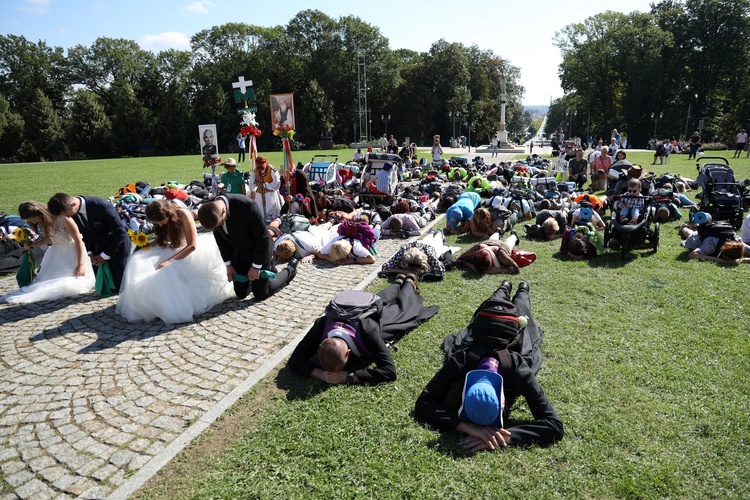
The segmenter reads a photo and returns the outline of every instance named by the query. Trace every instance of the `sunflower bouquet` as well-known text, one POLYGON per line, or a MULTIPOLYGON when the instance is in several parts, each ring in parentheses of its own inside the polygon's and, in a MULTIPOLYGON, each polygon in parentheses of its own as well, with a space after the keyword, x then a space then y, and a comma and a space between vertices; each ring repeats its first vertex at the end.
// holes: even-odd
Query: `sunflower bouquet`
POLYGON ((14 239, 19 243, 19 245, 23 246, 27 244, 31 244, 34 238, 32 233, 30 229, 25 227, 19 227, 14 230, 12 234, 14 239))
MULTIPOLYGON (((20 287, 26 286, 32 283, 37 274, 37 269, 32 251, 33 250, 27 249, 24 253, 16 277, 17 282, 20 287)), ((12 236, 21 246, 30 245, 34 239, 32 231, 25 227, 19 227, 13 231, 12 236)))
POLYGON ((128 235, 131 241, 137 248, 137 250, 145 250, 150 249, 150 242, 147 234, 141 231, 137 232, 131 229, 132 230, 128 230, 128 235))

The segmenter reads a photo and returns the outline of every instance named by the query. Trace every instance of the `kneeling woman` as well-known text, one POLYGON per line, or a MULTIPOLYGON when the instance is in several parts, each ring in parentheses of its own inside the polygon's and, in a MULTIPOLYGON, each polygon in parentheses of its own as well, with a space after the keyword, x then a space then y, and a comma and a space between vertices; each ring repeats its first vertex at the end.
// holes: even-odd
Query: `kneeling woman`
POLYGON ((193 315, 205 312, 233 295, 233 289, 226 274, 226 269, 213 236, 209 233, 198 237, 193 217, 189 211, 163 200, 157 200, 146 206, 146 217, 153 223, 156 239, 151 248, 137 251, 129 258, 116 308, 117 312, 131 322, 152 320, 158 317, 166 323, 192 322, 193 315))

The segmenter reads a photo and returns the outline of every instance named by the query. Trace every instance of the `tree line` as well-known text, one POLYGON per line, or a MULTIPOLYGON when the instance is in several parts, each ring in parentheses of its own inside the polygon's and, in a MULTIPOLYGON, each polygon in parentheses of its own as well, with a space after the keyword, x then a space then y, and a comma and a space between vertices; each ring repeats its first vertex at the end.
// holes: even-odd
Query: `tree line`
POLYGON ((585 137, 604 138, 607 145, 613 128, 626 132, 629 144, 643 148, 654 135, 658 139, 684 139, 700 128, 704 143, 716 141, 731 145, 739 128, 748 128, 750 115, 750 43, 750 0, 665 0, 651 5, 650 12, 625 14, 608 11, 589 17, 585 21, 568 25, 554 36, 562 55, 559 72, 565 96, 552 102, 545 131, 549 133, 562 129, 566 135, 585 137))
POLYGON ((265 133, 257 140, 261 151, 281 147, 270 131, 269 94, 294 92, 298 145, 315 148, 322 133, 331 135, 336 143, 349 143, 363 136, 359 129, 358 56, 364 56, 367 80, 367 120, 371 138, 380 136, 386 129, 401 141, 408 135, 414 143, 429 145, 434 134, 441 134, 444 145, 453 133, 468 135, 467 125, 471 125, 472 143, 481 138, 486 142, 498 127, 500 116, 500 76, 506 74, 508 98, 506 117, 509 131, 522 131, 525 125, 520 101, 524 90, 519 84, 519 69, 491 51, 438 40, 425 54, 405 49, 392 50, 378 28, 350 15, 334 20, 318 10, 301 10, 286 26, 264 27, 241 23, 229 23, 200 31, 191 38, 191 50, 167 50, 156 53, 142 50, 134 40, 100 37, 89 46, 80 45, 65 49, 11 34, 0 37, 0 162, 73 159, 148 155, 199 154, 198 124, 216 123, 222 153, 235 143, 240 124, 231 84, 241 76, 253 81, 259 126, 265 133), (391 115, 388 123, 381 122, 381 116, 391 115), (459 122, 448 117, 461 113, 459 122))

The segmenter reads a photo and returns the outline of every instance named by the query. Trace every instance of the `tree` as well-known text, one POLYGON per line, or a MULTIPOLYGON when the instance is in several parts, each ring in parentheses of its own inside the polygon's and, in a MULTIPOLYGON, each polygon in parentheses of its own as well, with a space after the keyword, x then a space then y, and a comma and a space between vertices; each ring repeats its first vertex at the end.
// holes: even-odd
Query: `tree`
POLYGON ((63 138, 62 126, 49 98, 38 87, 33 93, 28 107, 24 109, 24 138, 32 149, 27 153, 31 155, 28 159, 36 160, 51 159, 54 155, 67 153, 63 138))
POLYGON ((297 109, 300 115, 306 118, 302 121, 299 130, 301 141, 309 146, 315 144, 320 134, 329 132, 333 129, 334 119, 333 104, 327 97, 325 93, 318 84, 317 80, 313 80, 303 92, 300 105, 297 109))
POLYGON ((79 89, 73 94, 70 105, 69 119, 66 124, 66 141, 72 157, 105 157, 111 152, 112 124, 96 94, 86 89, 79 89))

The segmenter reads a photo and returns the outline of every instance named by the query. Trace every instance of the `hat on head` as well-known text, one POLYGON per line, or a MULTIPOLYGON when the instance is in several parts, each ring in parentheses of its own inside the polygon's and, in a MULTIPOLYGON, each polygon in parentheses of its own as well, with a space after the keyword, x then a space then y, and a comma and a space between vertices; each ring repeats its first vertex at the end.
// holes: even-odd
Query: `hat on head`
POLYGON ((393 167, 393 163, 389 162, 387 162, 383 164, 383 169, 386 171, 391 171, 393 167))
POLYGON ((459 418, 470 421, 479 425, 489 425, 497 427, 503 427, 503 412, 505 404, 505 398, 503 390, 503 378, 498 373, 499 362, 494 358, 484 358, 477 367, 466 375, 464 387, 462 394, 462 404, 459 410, 459 418))
POLYGON ((232 166, 236 167, 237 165, 237 164, 234 158, 229 158, 224 162, 223 161, 222 165, 227 166, 232 166))
POLYGON ((638 179, 642 176, 643 170, 641 166, 639 165, 634 165, 627 170, 627 174, 628 178, 631 178, 638 179))

